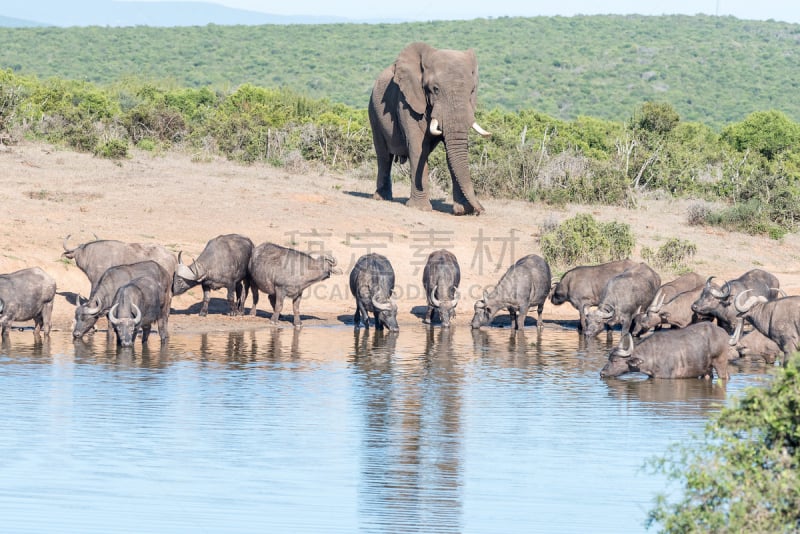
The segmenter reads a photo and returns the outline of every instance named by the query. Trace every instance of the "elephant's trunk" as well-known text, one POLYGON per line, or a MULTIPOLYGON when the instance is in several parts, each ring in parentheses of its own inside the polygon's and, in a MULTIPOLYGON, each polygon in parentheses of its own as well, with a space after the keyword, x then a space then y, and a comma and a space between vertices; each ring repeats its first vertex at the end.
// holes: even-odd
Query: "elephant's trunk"
POLYGON ((453 193, 454 204, 453 209, 455 214, 459 215, 471 213, 480 214, 484 209, 476 197, 471 179, 468 154, 468 129, 461 132, 445 132, 445 139, 446 157, 449 169, 454 182, 453 193))

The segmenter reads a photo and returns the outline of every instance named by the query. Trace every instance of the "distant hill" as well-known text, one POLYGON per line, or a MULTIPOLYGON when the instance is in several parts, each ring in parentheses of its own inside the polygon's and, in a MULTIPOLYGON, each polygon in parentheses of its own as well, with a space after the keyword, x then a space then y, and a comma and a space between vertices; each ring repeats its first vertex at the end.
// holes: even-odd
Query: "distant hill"
POLYGON ((27 20, 2 16, 0 16, 0 27, 28 27, 43 26, 44 24, 38 22, 27 20))
POLYGON ((392 24, 346 24, 170 27, 0 28, 0 67, 43 77, 60 77, 109 84, 131 77, 192 87, 207 86, 225 91, 245 83, 268 87, 287 87, 308 96, 365 108, 375 76, 395 59, 399 51, 410 42, 422 40, 440 48, 475 49, 479 63, 480 75, 479 104, 488 109, 533 110, 563 119, 573 119, 581 115, 624 121, 645 101, 669 102, 684 120, 698 121, 716 127, 741 120, 752 111, 776 109, 800 122, 800 25, 771 21, 747 21, 729 17, 697 16, 603 16, 508 18, 392 24))
POLYGON ((209 2, 131 2, 111 0, 82 0, 78 1, 48 0, 27 0, 18 2, 7 1, 0 8, 0 26, 22 27, 40 25, 64 27, 79 26, 152 26, 161 27, 184 26, 203 26, 209 24, 234 25, 346 23, 347 19, 334 17, 284 16, 231 8, 209 2))

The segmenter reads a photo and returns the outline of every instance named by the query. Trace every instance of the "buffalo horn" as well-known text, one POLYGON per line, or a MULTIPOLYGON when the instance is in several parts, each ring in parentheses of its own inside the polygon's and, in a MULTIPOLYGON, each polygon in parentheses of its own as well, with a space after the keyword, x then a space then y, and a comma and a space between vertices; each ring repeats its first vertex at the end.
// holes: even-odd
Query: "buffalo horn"
POLYGON ((1 314, 4 308, 4 302, 1 298, 0 301, 0 312, 1 314))
POLYGON ((388 311, 392 309, 392 302, 389 300, 383 301, 381 300, 382 294, 378 293, 372 297, 372 303, 374 308, 379 311, 388 311))
POLYGON ((434 305, 432 306, 438 307, 440 306, 440 302, 435 296, 438 285, 434 285, 429 295, 431 303, 434 305))
POLYGON ((454 288, 453 303, 453 308, 457 305, 459 301, 461 296, 460 292, 458 288, 454 288))
POLYGON ((711 286, 711 281, 716 277, 710 276, 707 280, 706 287, 711 295, 718 299, 722 299, 727 298, 730 294, 730 287, 727 280, 720 291, 716 289, 711 286))
MULTIPOLYGON (((98 298, 97 300, 96 296, 91 302, 94 306, 90 308, 87 307, 84 312, 89 315, 95 315, 99 314, 101 309, 101 305, 98 298)), ((90 304, 88 303, 85 305, 87 306, 90 304)))
POLYGON ((620 339, 617 351, 615 352, 620 356, 625 357, 629 357, 632 355, 633 345, 633 340, 632 335, 627 331, 620 339), (625 347, 625 342, 627 339, 627 347, 625 347))
POLYGON ((192 281, 197 280, 197 276, 195 272, 189 267, 185 265, 182 261, 182 251, 179 251, 178 256, 178 264, 176 267, 175 274, 181 278, 192 281))
POLYGON ((473 122, 472 127, 477 133, 483 137, 489 137, 493 134, 484 130, 477 122, 473 122))
POLYGON ((738 343, 742 332, 743 326, 743 319, 738 317, 734 333, 733 333, 729 339, 729 345, 734 346, 738 343))
POLYGON ((598 308, 597 313, 599 317, 605 320, 610 319, 613 315, 613 309, 606 311, 602 310, 598 308))
POLYGON ((132 307, 133 307, 134 317, 133 316, 134 323, 138 324, 141 322, 142 318, 141 310, 133 303, 131 303, 132 307))
POLYGON ((116 325, 119 324, 120 320, 116 317, 115 313, 118 306, 118 304, 114 304, 109 311, 109 315, 108 318, 112 325, 116 325))
POLYGON ((663 292, 660 287, 648 308, 648 312, 657 313, 659 312, 663 303, 664 295, 663 297, 663 292))
POLYGON ((767 300, 764 296, 753 296, 749 297, 746 301, 742 302, 741 297, 745 294, 751 291, 753 289, 748 289, 737 294, 734 300, 734 305, 738 313, 745 313, 749 311, 756 303, 761 302, 766 302, 767 300))

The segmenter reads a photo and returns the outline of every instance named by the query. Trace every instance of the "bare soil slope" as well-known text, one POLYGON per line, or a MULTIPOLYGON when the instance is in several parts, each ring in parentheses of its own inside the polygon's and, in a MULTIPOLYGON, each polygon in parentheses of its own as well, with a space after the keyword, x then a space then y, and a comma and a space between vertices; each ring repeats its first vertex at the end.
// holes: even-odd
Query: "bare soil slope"
MULTIPOLYGON (((42 144, 25 143, 0 149, 0 273, 38 265, 57 279, 58 294, 54 309, 54 328, 70 329, 76 294, 88 295, 89 283, 75 265, 61 259, 62 239, 71 234, 70 244, 91 240, 95 236, 132 242, 157 242, 191 257, 199 254, 210 237, 237 232, 248 236, 257 244, 267 240, 311 252, 327 251, 336 257, 344 273, 312 288, 301 303, 304 325, 350 323, 355 306, 348 289, 347 272, 358 257, 367 252, 378 252, 390 258, 397 275, 400 323, 420 322, 425 304, 420 278, 426 257, 433 249, 446 248, 457 254, 462 270, 462 300, 455 323, 468 324, 474 303, 484 287, 495 282, 512 262, 524 254, 540 253, 537 239, 542 223, 557 222, 588 209, 597 220, 620 220, 631 224, 637 240, 634 260, 644 245, 655 249, 672 236, 686 239, 698 246, 691 266, 701 274, 734 277, 756 266, 775 272, 790 295, 798 292, 800 239, 794 233, 779 241, 686 224, 687 201, 663 200, 643 201, 637 209, 573 206, 561 211, 541 204, 502 200, 482 200, 488 212, 480 217, 456 217, 450 214, 447 198, 439 191, 434 212, 421 212, 403 206, 408 185, 395 183, 396 202, 381 202, 370 199, 375 182, 319 171, 296 173, 261 165, 245 166, 223 160, 195 162, 190 155, 178 153, 159 155, 139 152, 119 163, 42 144)), ((214 292, 209 317, 196 316, 202 294, 197 288, 173 300, 172 330, 188 332, 264 327, 271 312, 266 297, 260 301, 258 318, 226 317, 225 291, 214 292)), ((554 307, 548 304, 544 312, 545 320, 576 319, 578 314, 569 306, 554 307)), ((286 300, 282 325, 290 326, 291 301, 286 300)), ((661 272, 665 282, 675 273, 661 272)))

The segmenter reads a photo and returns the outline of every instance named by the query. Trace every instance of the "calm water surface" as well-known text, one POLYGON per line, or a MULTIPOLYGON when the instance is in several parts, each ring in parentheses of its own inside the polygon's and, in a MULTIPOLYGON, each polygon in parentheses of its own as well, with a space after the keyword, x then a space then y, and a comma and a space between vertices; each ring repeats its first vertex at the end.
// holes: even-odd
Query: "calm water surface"
POLYGON ((698 380, 599 379, 608 346, 604 339, 584 342, 576 331, 549 324, 539 336, 533 327, 518 336, 503 328, 475 332, 463 327, 447 329, 407 326, 397 335, 353 331, 350 327, 306 327, 172 337, 168 347, 123 351, 107 346, 104 335, 76 344, 63 332, 37 343, 30 332, 13 332, 0 348, 0 519, 5 532, 638 532, 664 480, 641 469, 645 461, 701 429, 710 414, 750 385, 764 384, 766 367, 733 368, 728 384, 698 380))

